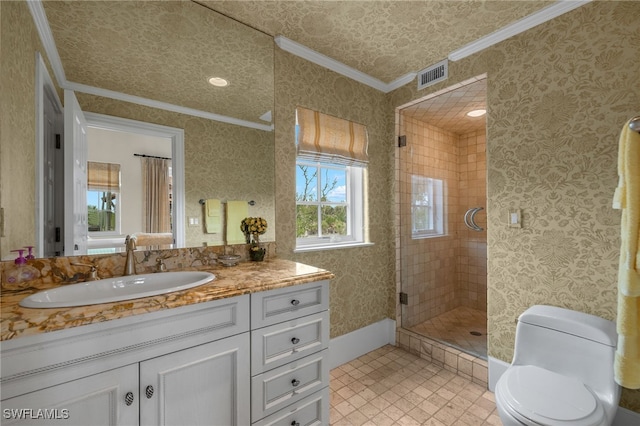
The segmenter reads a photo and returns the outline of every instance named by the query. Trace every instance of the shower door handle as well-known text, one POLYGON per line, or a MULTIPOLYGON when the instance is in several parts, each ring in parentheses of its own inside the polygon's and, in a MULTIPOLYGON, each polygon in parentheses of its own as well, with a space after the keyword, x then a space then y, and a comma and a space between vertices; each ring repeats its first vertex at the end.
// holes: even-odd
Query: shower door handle
POLYGON ((468 209, 464 216, 464 221, 466 226, 471 229, 479 232, 484 230, 484 229, 478 226, 475 222, 475 215, 480 211, 484 209, 483 207, 475 207, 477 208, 472 208, 468 209))

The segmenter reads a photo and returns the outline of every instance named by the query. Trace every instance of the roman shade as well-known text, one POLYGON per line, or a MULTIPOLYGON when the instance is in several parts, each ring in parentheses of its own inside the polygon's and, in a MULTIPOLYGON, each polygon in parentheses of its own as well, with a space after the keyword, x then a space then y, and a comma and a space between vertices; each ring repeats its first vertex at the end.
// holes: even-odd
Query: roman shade
POLYGON ((89 190, 111 192, 118 192, 120 189, 120 164, 95 162, 87 162, 87 186, 89 190))
POLYGON ((299 107, 296 109, 299 129, 297 136, 297 155, 299 159, 310 161, 365 167, 368 163, 368 138, 366 126, 308 109, 299 107))

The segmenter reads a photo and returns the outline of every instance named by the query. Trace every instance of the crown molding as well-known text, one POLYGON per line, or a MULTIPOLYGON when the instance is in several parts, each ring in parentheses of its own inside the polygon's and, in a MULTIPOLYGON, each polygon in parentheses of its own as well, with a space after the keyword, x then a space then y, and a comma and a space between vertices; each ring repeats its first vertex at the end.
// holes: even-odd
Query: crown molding
POLYGON ((346 65, 338 61, 296 42, 289 39, 279 34, 275 39, 276 44, 283 50, 340 74, 378 90, 387 93, 388 85, 380 80, 346 65))
POLYGON ((66 76, 55 43, 41 0, 28 0, 27 3, 28 6, 47 56, 51 65, 55 78, 59 86, 63 87, 66 82, 66 76))
POLYGON ((26 0, 42 43, 58 84, 62 89, 100 96, 122 101, 198 117, 240 126, 266 131, 273 131, 273 124, 268 125, 204 111, 173 104, 127 94, 78 83, 70 82, 66 78, 63 66, 41 0, 26 0))
POLYGON ((384 92, 387 93, 392 91, 409 83, 415 79, 417 75, 417 72, 411 72, 402 76, 387 84, 384 92))
POLYGON ((73 91, 97 96, 109 98, 140 105, 188 115, 241 126, 266 131, 272 131, 274 126, 249 121, 186 107, 164 102, 127 94, 110 90, 67 81, 66 88, 73 91))
POLYGON ((460 60, 516 35, 526 31, 534 27, 591 2, 593 0, 560 0, 554 4, 504 27, 497 31, 468 44, 465 46, 450 53, 448 59, 452 61, 456 61, 460 60))

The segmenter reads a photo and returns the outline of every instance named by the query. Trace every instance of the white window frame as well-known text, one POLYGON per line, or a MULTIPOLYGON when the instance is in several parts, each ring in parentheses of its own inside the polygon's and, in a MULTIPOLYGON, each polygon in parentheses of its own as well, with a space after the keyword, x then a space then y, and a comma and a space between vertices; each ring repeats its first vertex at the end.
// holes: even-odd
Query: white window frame
POLYGON ((411 219, 412 239, 416 239, 437 237, 445 235, 444 192, 444 180, 418 175, 411 175, 411 219), (417 229, 416 212, 417 207, 423 208, 427 207, 428 217, 426 218, 430 226, 426 228, 417 229), (427 188, 427 198, 428 202, 426 205, 422 204, 418 205, 414 202, 416 190, 418 186, 427 188))
MULTIPOLYGON (((108 191, 116 194, 117 194, 116 200, 117 199, 115 212, 116 216, 115 231, 88 231, 88 235, 93 238, 96 238, 109 236, 120 235, 121 233, 121 203, 122 199, 120 189, 116 191, 108 191)), ((107 192, 107 191, 93 190, 88 188, 86 192, 107 192)), ((88 208, 88 202, 87 204, 87 210, 88 208)))
MULTIPOLYGON (((356 245, 365 245, 364 218, 364 185, 366 169, 361 167, 307 161, 300 159, 296 162, 296 170, 300 164, 319 168, 319 176, 322 169, 331 169, 346 170, 346 184, 347 188, 346 195, 346 203, 324 202, 320 200, 308 202, 296 202, 296 206, 301 205, 313 205, 318 206, 318 222, 321 227, 321 205, 347 205, 347 235, 341 236, 327 236, 296 238, 296 247, 295 252, 318 250, 348 247, 356 245)), ((320 194, 321 179, 317 179, 318 190, 316 193, 320 194)))

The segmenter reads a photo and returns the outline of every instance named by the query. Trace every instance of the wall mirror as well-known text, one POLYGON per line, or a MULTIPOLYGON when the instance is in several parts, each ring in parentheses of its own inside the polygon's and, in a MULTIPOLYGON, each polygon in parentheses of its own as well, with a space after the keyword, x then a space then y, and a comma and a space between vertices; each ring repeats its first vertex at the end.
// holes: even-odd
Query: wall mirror
MULTIPOLYGON (((61 98, 60 86, 74 90, 83 111, 184 129, 184 247, 224 244, 224 233, 206 233, 202 199, 220 199, 223 210, 227 201, 253 201, 246 214, 266 218, 272 226, 275 215, 275 153, 271 117, 274 95, 274 46, 272 37, 215 12, 205 1, 118 2, 39 1, 46 17, 59 57, 65 84, 60 83, 60 71, 56 69, 55 60, 44 55, 61 98), (212 78, 226 80, 226 87, 215 86, 208 81, 212 78)), ((34 229, 27 227, 22 235, 12 235, 9 247, 3 247, 2 257, 7 259, 7 248, 35 244, 34 229)), ((22 205, 3 203, 4 210, 15 209, 4 217, 19 217, 22 205)), ((33 104, 27 102, 22 106, 26 111, 12 111, 12 114, 33 114, 33 104)), ((274 227, 270 226, 262 241, 275 241, 274 227)), ((21 182, 2 182, 18 194, 21 182)), ((13 25, 11 21, 3 19, 3 24, 13 25)), ((27 184, 24 190, 33 191, 27 184)))

